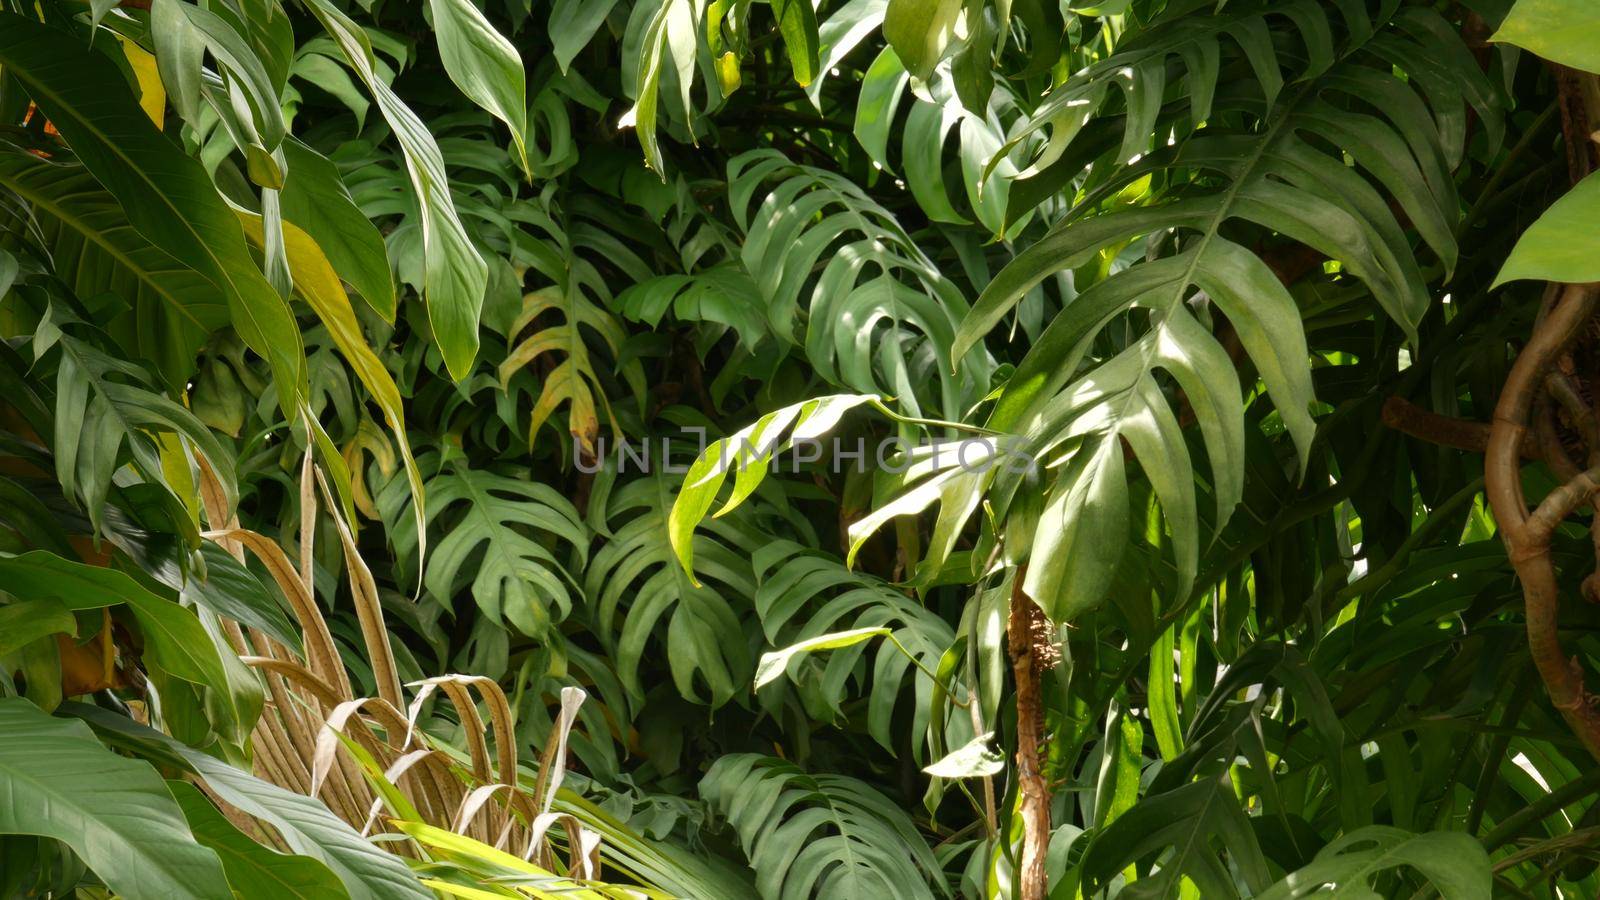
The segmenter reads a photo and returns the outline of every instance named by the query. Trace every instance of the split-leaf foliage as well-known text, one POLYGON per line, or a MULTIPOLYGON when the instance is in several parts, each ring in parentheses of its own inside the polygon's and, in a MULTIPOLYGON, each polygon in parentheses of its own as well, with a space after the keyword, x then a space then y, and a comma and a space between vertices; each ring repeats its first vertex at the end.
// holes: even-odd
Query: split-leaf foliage
MULTIPOLYGON (((1527 645, 1522 594, 1483 492, 1483 436, 1507 372, 1559 283, 1600 282, 1600 186, 1588 134, 1600 115, 1600 10, 1585 0, 399 0, 10 0, 0 13, 0 896, 927 898, 1053 897, 1594 896, 1600 891, 1600 777, 1546 692, 1527 645), (1043 614, 1022 655, 1007 623, 1035 605, 1043 614), (1043 828, 1043 885, 1024 863, 1043 828), (1037 773, 1017 745, 1042 727, 1037 773), (1042 819, 1023 795, 1044 786, 1042 819)), ((1562 641, 1579 672, 1600 670, 1589 511, 1554 533, 1562 641)), ((1545 445, 1579 446, 1594 422, 1592 333, 1564 358, 1578 398, 1546 416, 1545 445)), ((1530 460, 1523 489, 1536 502, 1564 477, 1530 460)))

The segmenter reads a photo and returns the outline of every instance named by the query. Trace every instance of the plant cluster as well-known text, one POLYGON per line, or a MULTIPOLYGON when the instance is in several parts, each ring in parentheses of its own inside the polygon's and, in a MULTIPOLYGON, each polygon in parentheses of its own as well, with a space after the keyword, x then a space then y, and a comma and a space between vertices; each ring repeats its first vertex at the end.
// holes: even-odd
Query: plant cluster
POLYGON ((1587 0, 408 0, 11 0, 0 17, 0 896, 176 897, 1191 898, 1593 896, 1600 892, 1600 712, 1587 683, 1599 667, 1600 328, 1600 12, 1587 0))

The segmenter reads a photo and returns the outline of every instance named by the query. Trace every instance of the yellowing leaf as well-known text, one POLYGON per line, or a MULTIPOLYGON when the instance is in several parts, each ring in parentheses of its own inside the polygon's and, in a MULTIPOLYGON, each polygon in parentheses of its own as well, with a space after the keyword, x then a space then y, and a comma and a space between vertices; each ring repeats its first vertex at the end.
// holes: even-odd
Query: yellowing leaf
POLYGON ((195 526, 199 527, 199 492, 194 459, 180 436, 173 432, 163 432, 156 435, 163 476, 173 493, 183 504, 195 526))
MULTIPOLYGON (((400 448, 411 490, 417 501, 414 505, 419 537, 419 557, 426 554, 424 487, 405 432, 404 414, 400 393, 390 374, 364 338, 349 298, 332 266, 319 246, 306 232, 286 220, 283 224, 283 237, 296 291, 313 308, 347 361, 378 404, 400 448)), ((261 216, 241 210, 237 213, 250 240, 260 246, 264 236, 261 216)))
POLYGON ((124 39, 121 42, 123 51, 136 78, 140 93, 139 104, 158 129, 164 128, 166 96, 157 68, 156 57, 132 41, 124 39))

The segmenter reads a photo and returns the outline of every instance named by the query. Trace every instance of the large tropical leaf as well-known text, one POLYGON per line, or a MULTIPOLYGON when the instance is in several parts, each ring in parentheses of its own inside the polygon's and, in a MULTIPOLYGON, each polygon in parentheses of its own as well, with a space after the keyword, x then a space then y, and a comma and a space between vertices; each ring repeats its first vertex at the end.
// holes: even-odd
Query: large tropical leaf
POLYGON ((1580 0, 1517 0, 1494 36, 1495 40, 1523 47, 1547 59, 1591 72, 1600 72, 1600 53, 1595 50, 1595 39, 1600 36, 1600 12, 1580 0))
MULTIPOLYGON (((425 454, 418 463, 423 470, 436 472, 426 483, 426 524, 443 535, 427 560, 423 582, 431 594, 448 605, 462 589, 469 592, 489 627, 498 628, 506 624, 532 637, 547 637, 572 608, 572 577, 565 569, 563 543, 582 565, 588 542, 585 527, 571 503, 551 487, 529 480, 524 473, 510 474, 471 468, 461 456, 425 454)), ((379 495, 378 504, 397 554, 412 567, 421 563, 415 517, 409 508, 416 502, 404 479, 395 479, 379 495)))
POLYGON ((424 293, 430 323, 450 373, 458 380, 466 378, 478 350, 478 323, 487 282, 487 266, 463 228, 449 191, 449 181, 437 142, 420 119, 379 75, 370 36, 343 12, 325 0, 310 0, 308 5, 373 98, 400 145, 422 218, 424 293))
POLYGON ((868 698, 867 723, 870 735, 888 750, 898 746, 895 710, 911 707, 912 734, 926 731, 935 683, 929 675, 955 640, 951 628, 933 612, 878 579, 852 572, 832 557, 790 541, 773 541, 755 553, 755 572, 761 581, 754 600, 767 641, 774 646, 795 644, 845 630, 882 629, 886 637, 869 657, 865 643, 831 650, 805 676, 795 675, 812 717, 840 716, 843 701, 864 692, 868 698), (870 670, 870 689, 864 670, 870 670))
POLYGON ((720 758, 701 780, 700 793, 726 816, 757 874, 757 886, 763 898, 818 896, 924 898, 946 895, 935 860, 903 811, 860 780, 836 775, 811 775, 783 760, 751 754, 735 754, 720 758))
POLYGON ((1393 828, 1374 826, 1350 832, 1323 848, 1311 864, 1291 874, 1259 895, 1262 900, 1287 900, 1321 893, 1327 885, 1352 896, 1372 889, 1372 880, 1395 868, 1410 867, 1422 872, 1445 900, 1478 900, 1490 897, 1490 862, 1480 843, 1464 833, 1437 832, 1415 835, 1393 828))
MULTIPOLYGON (((621 361, 626 335, 621 323, 607 309, 613 297, 596 263, 577 251, 585 249, 602 258, 609 248, 581 226, 569 229, 547 191, 537 203, 522 204, 510 212, 514 219, 535 229, 517 243, 518 257, 525 257, 529 267, 551 283, 523 296, 521 308, 507 332, 512 346, 498 367, 501 388, 522 390, 525 383, 537 384, 538 394, 531 411, 528 444, 535 445, 541 427, 563 403, 568 407, 568 428, 574 456, 591 462, 599 451, 600 409, 617 432, 616 421, 590 350, 594 337, 612 358, 621 361), (541 378, 527 377, 541 363, 549 372, 541 378), (543 359, 548 353, 560 356, 556 363, 543 359)), ((628 386, 643 395, 644 372, 636 361, 622 363, 620 372, 628 386)))
POLYGON ((396 312, 395 289, 381 234, 356 205, 334 164, 311 148, 292 138, 285 142, 283 150, 290 169, 280 199, 283 219, 308 233, 340 276, 351 285, 372 308, 387 320, 393 321, 396 312))
POLYGON ((471 0, 430 0, 430 7, 444 67, 458 87, 477 104, 506 123, 512 133, 512 140, 523 169, 528 170, 526 77, 516 48, 500 34, 471 0))
POLYGON ((695 555, 693 575, 674 558, 674 539, 669 540, 669 520, 678 497, 678 478, 659 471, 621 484, 614 491, 596 495, 592 517, 603 523, 610 537, 595 555, 585 578, 585 592, 595 606, 594 620, 614 659, 623 685, 636 696, 643 697, 640 669, 651 646, 664 646, 674 684, 682 697, 716 707, 725 703, 745 689, 753 666, 741 623, 741 613, 747 609, 756 588, 749 557, 762 543, 752 529, 759 520, 750 516, 716 522, 692 538, 695 555))
POLYGON ((389 900, 393 898, 426 898, 430 896, 400 859, 366 840, 316 800, 265 781, 130 720, 98 708, 81 704, 66 704, 62 711, 85 720, 107 741, 193 773, 223 802, 272 826, 293 852, 318 860, 335 873, 354 900, 389 900))
POLYGON ((253 729, 262 701, 260 685, 252 680, 231 678, 223 653, 229 652, 208 634, 193 611, 153 593, 124 573, 70 561, 44 551, 34 551, 17 556, 0 557, 0 573, 5 577, 8 592, 24 600, 53 600, 69 611, 90 610, 125 604, 138 622, 145 644, 144 653, 153 670, 182 680, 218 696, 223 713, 217 716, 216 727, 237 743, 242 743, 253 729))
POLYGON ((170 781, 166 785, 178 803, 198 842, 214 851, 221 861, 234 896, 246 900, 273 900, 277 898, 303 898, 307 900, 346 895, 340 882, 326 866, 312 858, 280 853, 268 848, 237 829, 198 788, 188 782, 170 781))
POLYGON ((8 12, 0 23, 0 64, 23 84, 87 169, 116 196, 129 220, 147 240, 207 278, 226 299, 234 326, 249 345, 272 363, 279 398, 284 410, 297 411, 305 389, 305 365, 299 331, 286 304, 268 282, 249 253, 241 227, 197 161, 186 156, 157 131, 110 60, 71 34, 8 12))
POLYGON ((112 331, 132 352, 155 361, 159 372, 170 383, 181 383, 193 370, 198 349, 208 334, 228 321, 227 303, 204 277, 151 244, 126 217, 118 203, 82 166, 68 161, 47 159, 9 143, 0 143, 0 183, 26 202, 36 228, 30 230, 20 222, 9 233, 18 238, 35 237, 57 275, 78 298, 86 301, 111 292, 128 305, 128 314, 112 322, 112 331))
POLYGON ((56 473, 65 493, 84 507, 97 529, 102 524, 107 496, 118 468, 130 460, 150 483, 164 484, 159 436, 166 435, 186 441, 222 478, 225 505, 231 509, 234 499, 234 461, 212 432, 189 411, 152 388, 147 373, 136 364, 116 358, 65 332, 56 341, 60 349, 56 373, 56 401, 54 437, 56 473))
POLYGON ((1214 779, 1205 779, 1146 799, 1115 820, 1096 839, 1083 861, 1085 894, 1100 890, 1111 877, 1140 859, 1165 850, 1165 854, 1153 873, 1135 880, 1117 895, 1122 897, 1163 898, 1175 895, 1183 878, 1192 881, 1207 897, 1227 898, 1240 896, 1235 881, 1242 881, 1254 892, 1266 886, 1269 871, 1247 817, 1242 813, 1226 784, 1214 779))
POLYGON ((50 717, 25 699, 0 698, 0 725, 7 737, 0 745, 0 833, 48 836, 68 844, 119 894, 139 900, 167 897, 207 899, 231 894, 218 855, 197 843, 160 775, 148 763, 119 756, 99 743, 84 723, 50 717))
MULTIPOLYGON (((1114 271, 1070 300, 1020 365, 986 424, 993 430, 1021 435, 1015 451, 1036 464, 1067 456, 1043 514, 1025 511, 1016 531, 1040 560, 1091 548, 1097 566, 1089 577, 1048 565, 1029 568, 1025 590, 1058 621, 1072 619, 1099 604, 1109 584, 1127 503, 1121 441, 1129 444, 1159 498, 1175 547, 1178 593, 1185 594, 1196 573, 1200 537, 1189 455, 1164 377, 1181 389, 1205 439, 1218 524, 1225 523, 1242 495, 1243 392, 1225 348, 1195 314, 1202 302, 1221 311, 1252 361, 1305 464, 1315 426, 1308 410, 1313 398, 1307 349, 1297 306, 1274 272, 1224 226, 1238 219, 1318 249, 1360 279, 1389 314, 1411 335, 1429 302, 1415 253, 1380 189, 1392 195, 1448 269, 1456 260, 1453 221, 1458 214, 1447 166, 1460 158, 1461 136, 1452 129, 1464 113, 1460 90, 1443 88, 1435 78, 1457 58, 1443 53, 1439 70, 1415 63, 1420 95, 1393 68, 1422 58, 1441 41, 1433 14, 1413 8, 1395 15, 1396 30, 1381 30, 1352 8, 1351 41, 1337 58, 1318 49, 1303 80, 1278 97, 1277 58, 1269 53, 1260 17, 1243 20, 1244 52, 1262 72, 1259 95, 1239 101, 1249 128, 1231 126, 1234 116, 1206 112, 1212 123, 1181 143, 1150 153, 1088 192, 1077 208, 994 277, 962 326, 952 348, 953 360, 973 347, 1040 281, 1146 238, 1150 259, 1114 271), (1217 176, 1217 191, 1093 214, 1101 201, 1137 178, 1187 167, 1217 176), (1101 362, 1085 366, 1097 335, 1132 308, 1147 314, 1148 329, 1101 362), (1352 100, 1385 96, 1385 117, 1354 108, 1352 100), (1319 141, 1347 148, 1360 170, 1319 149, 1319 141)), ((1465 89, 1487 122, 1498 123, 1492 91, 1474 69, 1465 89)), ((1321 8, 1301 3, 1292 20, 1319 36, 1329 28, 1321 8)), ((1020 474, 989 472, 1001 497, 1009 497, 1020 474)), ((953 523, 971 514, 971 504, 946 504, 953 523)), ((1216 22, 1182 18, 1180 31, 1212 28, 1216 22)), ((1084 91, 1103 90, 1090 74, 1084 91)))
POLYGON ((1532 279, 1574 283, 1590 282, 1600 278, 1600 264, 1595 255, 1595 242, 1586 225, 1600 212, 1600 173, 1585 178, 1541 215, 1520 237, 1495 279, 1497 285, 1517 279, 1532 279))
POLYGON ((729 160, 729 197, 736 220, 746 233, 740 259, 762 294, 773 331, 785 340, 799 342, 795 324, 804 317, 803 347, 811 363, 825 380, 852 390, 896 396, 914 416, 924 403, 946 417, 956 418, 988 388, 989 362, 970 342, 958 352, 953 349, 956 324, 968 308, 964 297, 892 215, 877 205, 860 187, 832 172, 794 164, 776 151, 759 149, 729 160), (952 356, 967 358, 960 375, 953 375, 944 362, 952 356), (825 259, 819 276, 812 270, 825 259))

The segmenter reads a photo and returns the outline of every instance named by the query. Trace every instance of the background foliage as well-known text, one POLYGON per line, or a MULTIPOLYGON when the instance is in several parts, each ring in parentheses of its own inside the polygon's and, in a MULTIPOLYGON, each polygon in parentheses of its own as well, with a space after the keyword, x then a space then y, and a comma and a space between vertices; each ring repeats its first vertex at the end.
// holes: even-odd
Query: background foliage
POLYGON ((48 0, 0 11, 0 879, 4 896, 97 892, 137 897, 366 896, 1010 897, 1595 896, 1600 817, 1583 674, 1599 665, 1586 466, 1596 459, 1593 326, 1582 315, 1540 371, 1531 438, 1488 427, 1514 361, 1568 302, 1556 284, 1600 282, 1595 243, 1600 14, 1580 0, 995 0, 431 0, 424 2, 48 0), (1545 498, 1556 607, 1526 598, 1485 490, 1484 447, 1499 439, 1517 503, 1545 498), (1551 659, 1577 687, 1552 688, 1551 659))

